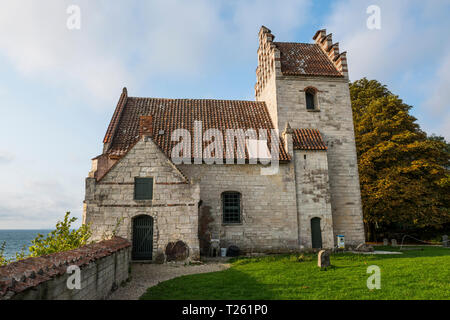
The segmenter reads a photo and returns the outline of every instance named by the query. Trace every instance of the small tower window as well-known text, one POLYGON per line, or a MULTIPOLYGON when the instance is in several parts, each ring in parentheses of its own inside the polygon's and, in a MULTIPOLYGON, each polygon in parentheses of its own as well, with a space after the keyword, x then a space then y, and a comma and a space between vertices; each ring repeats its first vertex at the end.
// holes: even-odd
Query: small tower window
POLYGON ((307 110, 318 110, 317 101, 317 97, 316 90, 313 88, 307 88, 306 90, 305 88, 306 107, 307 110))

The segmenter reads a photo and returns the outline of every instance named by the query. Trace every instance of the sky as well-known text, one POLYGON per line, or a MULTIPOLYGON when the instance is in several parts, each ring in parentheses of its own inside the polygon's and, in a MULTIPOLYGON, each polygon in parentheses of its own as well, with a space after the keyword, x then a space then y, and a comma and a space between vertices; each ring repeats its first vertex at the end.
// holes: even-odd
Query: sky
POLYGON ((258 31, 262 24, 270 28, 278 41, 311 42, 315 31, 322 28, 333 34, 333 42, 339 42, 341 52, 346 50, 351 81, 365 77, 380 81, 412 107, 412 113, 426 133, 442 135, 450 141, 450 43, 448 33, 450 29, 450 0, 408 1, 343 0, 333 1, 291 0, 196 0, 132 1, 82 0, 17 0, 0 2, 0 229, 31 229, 50 228, 69 211, 81 221, 85 179, 90 169, 92 158, 101 153, 103 138, 123 87, 127 87, 130 96, 177 98, 254 99, 255 71, 257 64, 258 31), (374 12, 366 10, 371 4, 380 7, 380 29, 367 28, 367 20, 374 12), (80 28, 69 28, 75 11, 69 10, 75 4, 80 10, 80 28))

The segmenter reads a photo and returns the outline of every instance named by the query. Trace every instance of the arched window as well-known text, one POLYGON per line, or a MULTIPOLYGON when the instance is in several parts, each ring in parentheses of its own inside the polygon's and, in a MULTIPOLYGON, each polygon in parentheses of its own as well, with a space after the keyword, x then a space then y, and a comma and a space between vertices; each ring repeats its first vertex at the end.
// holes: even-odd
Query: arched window
POLYGON ((318 110, 317 95, 317 91, 315 88, 309 87, 305 89, 306 107, 307 110, 318 110))
POLYGON ((238 192, 223 192, 222 195, 222 201, 223 219, 223 223, 229 224, 230 223, 241 223, 241 194, 238 192))

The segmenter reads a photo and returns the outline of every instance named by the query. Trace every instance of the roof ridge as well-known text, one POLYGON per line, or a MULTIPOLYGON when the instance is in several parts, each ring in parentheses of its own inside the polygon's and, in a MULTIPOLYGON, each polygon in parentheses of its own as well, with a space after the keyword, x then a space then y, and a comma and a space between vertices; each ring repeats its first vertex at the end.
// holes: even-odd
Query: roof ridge
POLYGON ((276 44, 279 43, 294 44, 302 44, 313 45, 317 45, 316 43, 312 43, 300 42, 284 41, 277 41, 272 43, 276 44))
POLYGON ((129 96, 128 99, 152 99, 178 101, 215 101, 236 102, 248 102, 261 104, 265 104, 265 101, 248 100, 232 99, 222 99, 202 98, 171 98, 151 97, 133 97, 129 96))

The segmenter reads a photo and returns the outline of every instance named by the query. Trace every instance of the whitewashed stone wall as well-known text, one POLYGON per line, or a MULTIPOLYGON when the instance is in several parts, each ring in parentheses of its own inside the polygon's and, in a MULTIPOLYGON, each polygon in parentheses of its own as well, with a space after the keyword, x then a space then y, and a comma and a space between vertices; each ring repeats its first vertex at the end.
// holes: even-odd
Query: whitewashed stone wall
POLYGON ((320 131, 328 147, 328 170, 329 174, 334 233, 345 235, 346 243, 357 244, 365 241, 363 223, 359 181, 353 123, 348 80, 319 77, 281 76, 276 79, 276 92, 275 92, 278 109, 278 127, 283 127, 286 122, 290 122, 292 128, 315 128, 320 131), (308 85, 319 89, 318 95, 319 111, 307 111, 304 90, 308 85))
POLYGON ((202 206, 209 206, 213 221, 210 225, 210 231, 214 234, 220 236, 221 246, 237 245, 241 250, 248 252, 283 252, 299 249, 298 236, 298 220, 296 203, 295 180, 294 164, 280 164, 279 174, 273 175, 261 175, 261 165, 179 165, 180 169, 190 178, 200 182, 200 197, 202 201, 202 206), (222 207, 221 194, 227 191, 236 191, 241 193, 241 202, 242 224, 222 224, 222 207))
POLYGON ((312 248, 311 227, 311 219, 317 217, 321 219, 321 224, 322 244, 324 248, 332 248, 334 244, 333 223, 332 218, 327 159, 326 151, 304 151, 294 150, 295 160, 296 190, 297 200, 297 208, 299 219, 299 234, 300 244, 307 248, 312 248))
POLYGON ((134 217, 141 215, 148 215, 154 218, 153 243, 153 259, 160 253, 164 252, 168 243, 179 240, 183 241, 188 245, 191 259, 197 259, 199 255, 198 228, 198 203, 200 199, 200 192, 199 185, 188 183, 183 175, 148 137, 143 137, 106 175, 103 179, 98 182, 93 178, 86 178, 86 193, 83 218, 83 222, 92 224, 93 234, 94 239, 100 239, 105 234, 111 233, 119 219, 123 217, 123 222, 120 224, 117 235, 132 240, 132 221, 134 217), (134 200, 134 177, 153 177, 153 200, 134 200))

